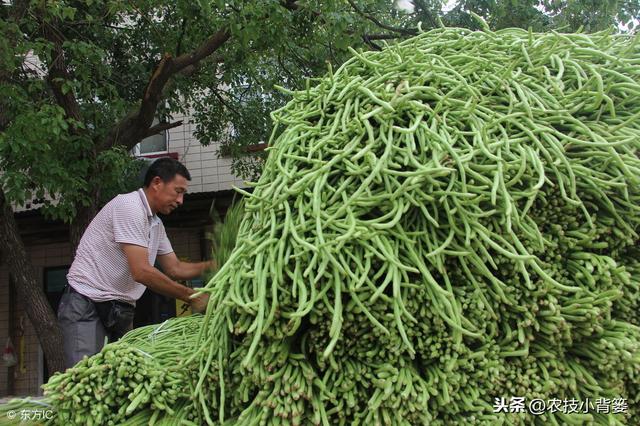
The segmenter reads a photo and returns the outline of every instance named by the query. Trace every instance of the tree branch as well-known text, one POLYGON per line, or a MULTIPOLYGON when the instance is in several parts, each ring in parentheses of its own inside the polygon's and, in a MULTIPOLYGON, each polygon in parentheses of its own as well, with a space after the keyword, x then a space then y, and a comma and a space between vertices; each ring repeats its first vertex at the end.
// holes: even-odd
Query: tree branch
MULTIPOLYGON (((421 0, 414 0, 413 2, 415 9, 415 14, 423 18, 425 18, 429 20, 428 28, 434 28, 438 26, 438 23, 436 17, 434 17, 432 9, 431 11, 425 2, 421 0)), ((423 26, 423 30, 428 27, 423 26)))
MULTIPOLYGON (((97 24, 92 21, 75 21, 73 22, 66 22, 65 25, 70 28, 81 27, 90 26, 94 26, 97 24)), ((128 27, 124 27, 116 25, 104 23, 101 26, 104 28, 108 28, 117 30, 132 31, 134 30, 134 28, 128 27)))
POLYGON ((398 35, 390 34, 364 34, 363 37, 365 37, 369 40, 383 40, 394 39, 398 38, 398 35))
POLYGON ((175 61, 176 72, 177 72, 188 66, 196 63, 210 55, 227 41, 231 35, 230 31, 225 29, 226 30, 220 30, 213 35, 193 52, 181 55, 176 58, 175 61))
POLYGON ((177 43, 176 50, 176 55, 180 55, 182 52, 182 44, 185 33, 186 27, 186 18, 183 17, 182 19, 180 32, 177 43))
MULTIPOLYGON (((67 117, 79 122, 81 121, 80 108, 73 92, 70 90, 65 93, 62 88, 64 82, 72 80, 72 78, 66 67, 62 45, 63 43, 63 35, 51 24, 41 19, 42 30, 45 38, 53 44, 50 55, 52 59, 46 78, 51 88, 57 103, 63 108, 67 117)), ((78 131, 73 124, 74 133, 78 131)))
POLYGON ((300 6, 297 4, 297 0, 283 0, 279 3, 285 8, 294 11, 299 9, 300 6))
MULTIPOLYGON (((299 0, 281 0, 280 3, 281 6, 291 11, 296 11, 300 10, 300 5, 296 2, 299 0)), ((322 13, 316 10, 310 10, 310 13, 318 17, 322 15, 322 13)))
POLYGON ((287 75, 289 77, 289 81, 295 81, 297 80, 295 77, 287 67, 282 60, 282 58, 280 54, 279 53, 276 60, 282 69, 287 75))
POLYGON ((400 34, 413 36, 418 34, 417 30, 395 27, 385 24, 381 22, 375 17, 362 11, 355 3, 353 0, 347 0, 351 6, 358 14, 374 23, 376 25, 386 30, 395 32, 400 34))
MULTIPOLYGON (((152 124, 158 104, 162 98, 163 90, 170 79, 178 73, 191 74, 197 70, 197 66, 203 59, 208 57, 219 48, 232 36, 228 29, 222 29, 214 34, 197 48, 191 52, 174 57, 168 53, 164 54, 150 78, 145 89, 142 101, 138 110, 130 113, 117 123, 113 127, 103 142, 98 148, 98 151, 104 150, 116 145, 123 145, 126 149, 130 149, 142 139, 152 124)), ((297 0, 282 0, 281 6, 293 11, 300 9, 297 0)))
POLYGON ((218 92, 214 90, 213 93, 218 100, 222 103, 222 105, 229 109, 235 114, 238 116, 241 116, 240 112, 238 111, 223 98, 218 92))
POLYGON ((364 43, 371 47, 372 49, 377 51, 381 51, 382 49, 380 46, 373 42, 371 38, 367 35, 365 33, 362 37, 364 43))
POLYGON ((144 140, 144 138, 158 134, 169 129, 181 126, 184 122, 181 120, 176 122, 170 123, 160 123, 156 125, 149 128, 143 138, 144 140))
POLYGON ((104 150, 116 145, 122 145, 129 150, 145 137, 153 121, 157 107, 162 98, 163 90, 170 79, 175 75, 188 68, 195 67, 200 61, 209 56, 227 41, 231 35, 229 31, 225 29, 215 33, 193 51, 174 58, 169 53, 165 53, 153 72, 145 89, 139 109, 130 113, 114 126, 105 139, 99 150, 104 150))

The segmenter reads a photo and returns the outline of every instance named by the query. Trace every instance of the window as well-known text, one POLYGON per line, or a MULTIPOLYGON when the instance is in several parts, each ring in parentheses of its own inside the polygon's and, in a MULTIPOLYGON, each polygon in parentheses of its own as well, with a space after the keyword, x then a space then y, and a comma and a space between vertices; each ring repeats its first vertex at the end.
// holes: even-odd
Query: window
MULTIPOLYGON (((133 154, 136 156, 146 156, 155 154, 168 153, 168 131, 162 131, 161 133, 154 135, 148 137, 144 139, 133 148, 133 154)), ((154 119, 152 126, 153 126, 159 123, 158 119, 154 119)))

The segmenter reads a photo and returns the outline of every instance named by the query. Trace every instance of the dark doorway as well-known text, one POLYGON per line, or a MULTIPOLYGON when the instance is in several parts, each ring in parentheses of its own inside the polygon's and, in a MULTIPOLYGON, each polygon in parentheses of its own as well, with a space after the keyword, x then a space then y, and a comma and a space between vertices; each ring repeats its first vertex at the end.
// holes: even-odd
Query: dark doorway
POLYGON ((147 289, 141 298, 137 301, 136 306, 133 327, 135 328, 147 325, 160 323, 168 319, 176 316, 176 304, 173 298, 166 297, 147 289))
MULTIPOLYGON (((66 265, 67 266, 45 267, 43 273, 43 285, 46 297, 56 316, 61 298, 65 287, 68 284, 66 276, 70 266, 66 265)), ((48 370, 46 361, 43 354, 43 379, 46 384, 50 376, 48 370)))

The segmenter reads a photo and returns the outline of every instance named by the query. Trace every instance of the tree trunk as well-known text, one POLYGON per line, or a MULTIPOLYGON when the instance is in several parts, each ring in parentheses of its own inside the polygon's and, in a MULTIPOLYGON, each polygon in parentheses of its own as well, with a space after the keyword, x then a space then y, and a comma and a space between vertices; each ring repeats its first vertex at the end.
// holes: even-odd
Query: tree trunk
POLYGON ((72 255, 74 257, 79 244, 84 232, 97 213, 97 206, 96 194, 93 195, 92 205, 88 207, 83 206, 78 209, 76 216, 71 224, 70 223, 69 233, 72 255))
POLYGON ((54 313, 42 289, 36 279, 32 265, 28 260, 26 249, 20 235, 13 211, 10 205, 6 200, 4 192, 0 188, 0 244, 7 249, 3 251, 14 281, 17 298, 24 301, 27 315, 35 329, 47 363, 47 367, 50 374, 64 370, 63 345, 63 338, 54 313))

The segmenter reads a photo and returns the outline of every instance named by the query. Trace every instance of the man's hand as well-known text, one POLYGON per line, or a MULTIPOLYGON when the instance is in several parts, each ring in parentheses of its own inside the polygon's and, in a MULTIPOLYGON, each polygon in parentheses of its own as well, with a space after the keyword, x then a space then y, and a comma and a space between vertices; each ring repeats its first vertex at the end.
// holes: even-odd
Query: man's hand
POLYGON ((190 305, 193 313, 205 313, 206 311, 209 300, 209 294, 203 293, 196 297, 190 299, 190 305))

